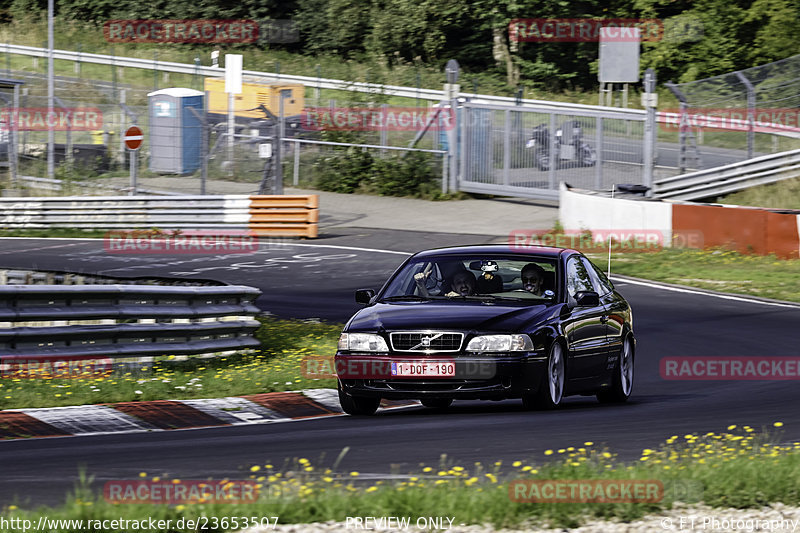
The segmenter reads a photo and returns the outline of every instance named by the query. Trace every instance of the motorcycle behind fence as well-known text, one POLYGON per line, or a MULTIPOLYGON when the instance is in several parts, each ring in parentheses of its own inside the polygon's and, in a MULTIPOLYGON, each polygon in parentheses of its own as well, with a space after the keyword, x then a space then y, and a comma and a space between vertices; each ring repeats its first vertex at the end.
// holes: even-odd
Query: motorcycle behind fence
POLYGON ((549 170, 551 163, 555 163, 556 168, 572 166, 594 166, 597 162, 596 150, 583 141, 583 132, 580 122, 576 120, 570 120, 562 123, 556 131, 554 146, 550 148, 551 141, 550 130, 546 125, 542 124, 533 128, 530 140, 526 143, 526 147, 534 149, 534 165, 540 170, 549 170))

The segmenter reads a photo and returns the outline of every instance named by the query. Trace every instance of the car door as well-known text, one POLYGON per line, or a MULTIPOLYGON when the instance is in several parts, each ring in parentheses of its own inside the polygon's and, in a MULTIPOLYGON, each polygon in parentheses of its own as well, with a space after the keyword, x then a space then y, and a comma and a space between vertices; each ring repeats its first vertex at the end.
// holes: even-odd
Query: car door
POLYGON ((627 317, 630 313, 628 303, 615 292, 613 285, 601 270, 584 258, 588 264, 588 269, 594 285, 598 288, 600 299, 606 310, 606 324, 607 346, 608 351, 607 370, 612 370, 622 347, 624 327, 627 317))
POLYGON ((573 255, 567 260, 565 281, 567 298, 571 309, 568 318, 563 322, 569 346, 570 366, 569 376, 571 380, 592 380, 602 375, 607 361, 607 343, 606 308, 602 303, 598 306, 577 306, 574 297, 578 291, 595 291, 587 265, 579 255, 573 255))

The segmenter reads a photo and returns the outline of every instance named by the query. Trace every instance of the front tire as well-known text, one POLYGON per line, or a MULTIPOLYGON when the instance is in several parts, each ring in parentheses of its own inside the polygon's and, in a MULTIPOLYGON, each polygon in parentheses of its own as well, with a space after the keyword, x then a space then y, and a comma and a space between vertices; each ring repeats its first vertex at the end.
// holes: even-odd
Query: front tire
POLYGON ((355 416, 370 416, 375 413, 380 404, 380 398, 350 396, 342 390, 341 383, 338 386, 338 397, 343 411, 347 414, 355 416))
POLYGON ((566 378, 566 366, 563 346, 556 340, 551 346, 549 355, 547 372, 536 394, 523 396, 523 406, 527 409, 534 409, 549 410, 557 408, 560 405, 563 398, 564 386, 566 378))
POLYGON ((602 403, 622 403, 627 401, 632 391, 634 374, 634 353, 633 342, 630 335, 624 339, 618 362, 615 368, 611 388, 597 392, 597 399, 602 403))

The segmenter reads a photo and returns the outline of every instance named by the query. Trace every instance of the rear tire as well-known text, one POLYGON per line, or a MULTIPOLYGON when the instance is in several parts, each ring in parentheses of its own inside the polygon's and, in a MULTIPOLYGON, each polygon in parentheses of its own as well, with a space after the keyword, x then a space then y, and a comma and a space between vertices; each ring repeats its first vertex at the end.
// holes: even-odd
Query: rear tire
POLYGON ((551 345, 548 361, 547 371, 536 394, 527 395, 522 398, 523 406, 527 409, 549 410, 557 408, 561 403, 563 396, 564 386, 566 379, 566 369, 564 351, 563 346, 557 341, 551 345))
POLYGON ((622 403, 627 401, 632 391, 634 374, 634 353, 633 342, 629 334, 623 342, 618 361, 615 367, 611 387, 597 393, 598 400, 602 403, 622 403))
POLYGON ((537 150, 534 155, 535 161, 535 165, 539 170, 544 171, 549 170, 550 166, 550 158, 548 154, 543 150, 537 150))
POLYGON ((431 409, 440 409, 442 410, 447 408, 453 403, 453 399, 430 398, 432 399, 424 399, 420 400, 421 404, 425 407, 431 409))
POLYGON ((338 392, 339 400, 343 411, 347 414, 355 416, 369 416, 375 413, 380 404, 380 398, 350 396, 342 390, 341 384, 338 385, 338 392))
POLYGON ((592 148, 585 144, 582 144, 580 148, 580 154, 579 158, 581 166, 594 166, 597 162, 597 158, 596 154, 592 148))

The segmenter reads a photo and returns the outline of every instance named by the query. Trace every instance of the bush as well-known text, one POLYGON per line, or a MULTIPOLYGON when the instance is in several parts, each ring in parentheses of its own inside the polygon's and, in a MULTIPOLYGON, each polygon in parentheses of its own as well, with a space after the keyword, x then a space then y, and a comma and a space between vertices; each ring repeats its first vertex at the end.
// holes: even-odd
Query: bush
POLYGON ((340 193, 354 193, 362 183, 370 179, 373 169, 374 161, 372 155, 368 152, 356 147, 350 147, 345 150, 338 150, 315 162, 313 166, 314 173, 317 177, 315 186, 322 190, 340 193))
POLYGON ((338 150, 316 161, 313 167, 313 172, 316 177, 315 186, 322 190, 340 193, 352 193, 358 191, 387 196, 397 196, 428 197, 435 188, 436 177, 432 169, 432 157, 428 154, 420 152, 413 152, 401 155, 394 155, 384 158, 374 157, 371 153, 354 147, 338 150))
POLYGON ((375 159, 371 184, 377 193, 384 196, 419 196, 421 192, 421 187, 433 181, 431 169, 431 158, 428 154, 421 152, 411 152, 406 154, 385 159, 375 159))

